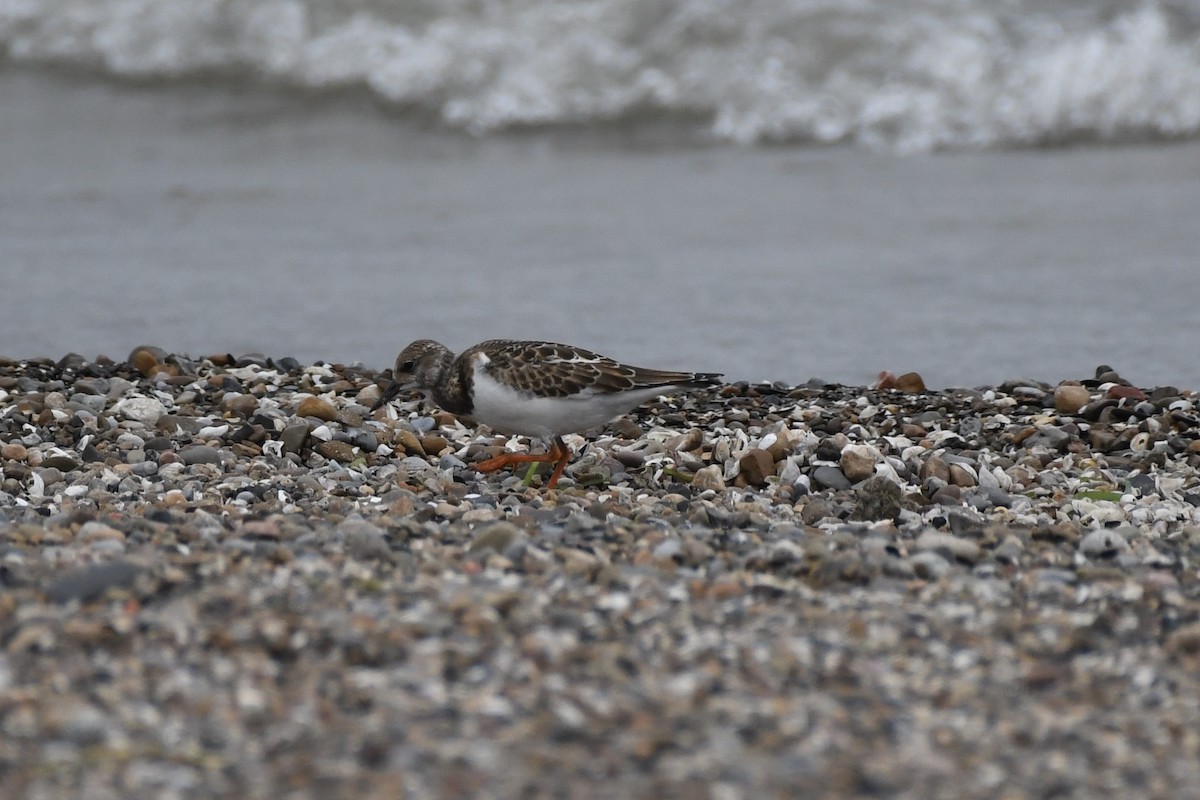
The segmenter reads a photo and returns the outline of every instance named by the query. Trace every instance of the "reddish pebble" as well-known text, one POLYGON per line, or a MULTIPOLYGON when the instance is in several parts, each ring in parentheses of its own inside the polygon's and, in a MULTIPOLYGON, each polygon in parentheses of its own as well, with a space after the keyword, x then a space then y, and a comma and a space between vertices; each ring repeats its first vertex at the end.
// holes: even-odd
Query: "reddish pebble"
POLYGON ((1106 397, 1119 399, 1128 398, 1140 401, 1147 399, 1147 395, 1141 390, 1135 387, 1121 384, 1116 384, 1108 389, 1106 397))

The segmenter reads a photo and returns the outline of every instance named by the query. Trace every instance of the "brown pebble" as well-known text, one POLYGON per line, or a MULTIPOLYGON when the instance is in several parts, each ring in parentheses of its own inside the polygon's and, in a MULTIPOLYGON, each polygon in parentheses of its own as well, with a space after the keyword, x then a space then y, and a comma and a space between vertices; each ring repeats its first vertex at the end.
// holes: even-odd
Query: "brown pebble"
POLYGON ((757 448, 752 448, 745 453, 739 461, 740 473, 750 485, 758 487, 765 485, 768 477, 774 475, 774 461, 768 451, 757 448))
POLYGON ((1069 383, 1065 382, 1057 386, 1054 392, 1055 409, 1060 413, 1069 414, 1075 414, 1086 405, 1091 399, 1090 393, 1087 388, 1077 383, 1069 383))
POLYGON ((635 440, 641 438, 643 432, 640 426, 629 417, 624 416, 613 422, 610 426, 614 434, 623 439, 635 440))
POLYGON ((24 461, 28 453, 27 449, 23 444, 16 442, 0 445, 0 458, 7 460, 24 461))
POLYGON ((712 599, 717 601, 728 600, 742 597, 745 593, 745 589, 740 582, 734 579, 722 579, 714 582, 708 587, 707 596, 712 599))
MULTIPOLYGON (((1106 453, 1114 449, 1118 441, 1118 437, 1110 431, 1097 427, 1093 427, 1088 432, 1088 437, 1091 448, 1096 451, 1106 453)), ((1200 448, 1196 448, 1194 452, 1200 452, 1200 448)), ((1200 444, 1200 440, 1192 444, 1200 444)))
POLYGON ((79 530, 77 535, 80 542, 89 542, 102 540, 125 541, 126 537, 125 533, 119 530, 98 521, 91 521, 84 524, 79 530))
POLYGON ((1117 384, 1109 388, 1106 396, 1112 398, 1128 398, 1136 400, 1143 400, 1147 399, 1147 395, 1140 389, 1134 387, 1121 384, 1117 384))
POLYGON ((356 456, 353 446, 346 442, 333 440, 324 442, 316 446, 315 450, 324 457, 333 460, 344 463, 352 461, 356 456))
POLYGON ((906 393, 921 393, 926 391, 926 386, 921 376, 915 372, 910 372, 900 375, 896 380, 896 389, 901 392, 906 393))
POLYGON ((959 464, 950 464, 948 469, 949 475, 949 482, 953 485, 966 488, 972 487, 977 484, 977 480, 974 474, 964 466, 959 464))
POLYGON ((382 391, 378 385, 374 384, 370 384, 358 392, 355 396, 355 401, 361 405, 371 408, 379 399, 382 395, 382 391))
MULTIPOLYGON (((783 429, 777 433, 776 441, 767 448, 767 451, 771 456, 774 461, 780 461, 792 452, 795 446, 795 441, 794 436, 791 431, 787 429, 783 429)), ((696 439, 697 439, 696 446, 698 447, 700 443, 700 430, 694 427, 693 431, 697 434, 696 439)))
POLYGON ((1018 429, 1009 436, 1012 443, 1018 445, 1022 443, 1037 432, 1037 428, 1034 426, 1026 426, 1018 429))
POLYGON ((710 489, 718 491, 722 491, 726 488, 726 484, 723 478, 723 472, 720 465, 713 464, 702 468, 696 471, 691 482, 691 486, 695 491, 700 492, 710 489))
POLYGON ((132 350, 127 361, 144 376, 148 376, 166 359, 166 353, 161 348, 150 346, 140 346, 132 350))
POLYGON ((852 483, 857 483, 874 475, 875 465, 881 457, 877 449, 869 445, 862 445, 850 444, 843 449, 839 462, 843 472, 852 483))
POLYGON ((427 435, 420 437, 419 441, 424 454, 431 455, 438 455, 450 445, 444 437, 436 435, 427 435))
POLYGON ((702 445, 702 431, 698 428, 692 428, 685 434, 681 434, 673 438, 666 443, 666 447, 669 451, 684 452, 694 451, 702 445))
POLYGON ((231 448, 238 456, 245 458, 253 458, 261 454, 262 451, 260 446, 254 442, 246 441, 233 444, 231 448))
POLYGON ((406 517, 414 513, 416 506, 412 496, 403 496, 393 501, 389 506, 389 513, 398 517, 406 517))
POLYGON ((178 365, 169 363, 158 363, 153 366, 147 374, 147 377, 174 378, 181 376, 182 372, 178 365))
POLYGON ((443 411, 438 411, 433 414, 433 418, 438 427, 453 427, 457 425, 457 418, 451 413, 443 411))
POLYGON ((950 477, 948 464, 940 457, 936 455, 930 455, 922 464, 919 471, 919 477, 923 480, 934 478, 946 483, 950 483, 950 477))
POLYGON ((321 398, 313 396, 308 396, 301 401, 297 409, 297 415, 303 417, 313 417, 326 421, 333 421, 337 419, 337 410, 333 404, 321 398))
POLYGON ((408 430, 401 430, 396 433, 395 440, 398 445, 404 450, 405 454, 425 456, 426 452, 421 442, 415 434, 408 430))
POLYGON ((1192 623, 1181 627, 1172 633, 1166 644, 1167 651, 1174 657, 1178 659, 1200 659, 1200 623, 1192 623))
POLYGON ((232 396, 226 397, 223 402, 225 409, 230 412, 244 417, 248 417, 256 411, 258 406, 258 398, 249 394, 241 394, 232 396))

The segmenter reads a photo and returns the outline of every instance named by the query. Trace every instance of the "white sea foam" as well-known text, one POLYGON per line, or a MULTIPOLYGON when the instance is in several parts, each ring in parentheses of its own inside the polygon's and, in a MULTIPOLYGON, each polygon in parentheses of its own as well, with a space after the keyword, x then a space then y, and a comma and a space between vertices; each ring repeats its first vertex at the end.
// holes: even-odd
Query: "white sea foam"
POLYGON ((851 142, 911 152, 952 147, 997 147, 1193 136, 1200 132, 1200 0, 1041 3, 1037 0, 430 0, 400 3, 378 0, 0 0, 0 50, 16 63, 73 65, 127 77, 167 79, 214 74, 237 80, 256 79, 313 90, 361 85, 399 108, 435 115, 451 126, 481 133, 513 127, 666 119, 733 142, 851 142))

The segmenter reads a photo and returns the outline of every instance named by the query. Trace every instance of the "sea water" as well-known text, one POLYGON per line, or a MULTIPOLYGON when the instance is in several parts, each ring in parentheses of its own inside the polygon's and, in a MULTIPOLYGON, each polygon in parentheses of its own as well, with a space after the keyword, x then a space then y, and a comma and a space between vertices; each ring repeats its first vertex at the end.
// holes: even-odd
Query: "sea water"
POLYGON ((192 353, 253 351, 384 365, 408 339, 431 335, 456 348, 496 335, 566 340, 649 366, 720 370, 740 379, 869 381, 881 370, 921 372, 933 386, 1086 376, 1108 362, 1138 382, 1200 387, 1196 210, 1200 203, 1200 2, 729 1, 437 2, 234 0, 163 3, 152 0, 0 0, 0 312, 0 353, 12 356, 124 353, 143 342, 192 353))

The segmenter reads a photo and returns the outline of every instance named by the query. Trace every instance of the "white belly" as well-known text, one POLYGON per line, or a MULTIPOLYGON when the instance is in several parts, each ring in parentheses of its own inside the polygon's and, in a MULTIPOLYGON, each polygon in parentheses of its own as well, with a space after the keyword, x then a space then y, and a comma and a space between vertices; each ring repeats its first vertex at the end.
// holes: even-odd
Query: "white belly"
POLYGON ((615 394, 597 394, 589 390, 573 396, 546 398, 521 394, 494 380, 482 369, 474 369, 474 406, 471 418, 501 433, 526 435, 546 439, 558 435, 585 431, 602 425, 647 401, 664 393, 664 388, 650 388, 615 394))

